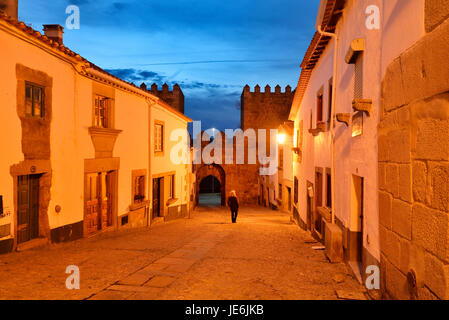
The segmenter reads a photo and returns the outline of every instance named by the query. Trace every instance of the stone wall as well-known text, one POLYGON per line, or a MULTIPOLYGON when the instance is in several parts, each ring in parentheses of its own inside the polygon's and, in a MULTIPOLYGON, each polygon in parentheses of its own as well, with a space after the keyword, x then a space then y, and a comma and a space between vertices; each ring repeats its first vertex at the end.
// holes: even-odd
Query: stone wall
POLYGON ((426 31, 433 30, 417 43, 394 60, 388 68, 382 84, 382 111, 378 137, 379 185, 379 215, 380 233, 382 290, 384 297, 396 299, 449 299, 449 58, 449 19, 441 23, 449 8, 447 0, 428 0, 426 4, 426 31))
MULTIPOLYGON (((249 86, 245 86, 241 98, 241 130, 254 129, 257 135, 257 129, 278 129, 280 125, 287 121, 294 95, 290 86, 286 87, 285 92, 281 92, 281 86, 276 86, 275 92, 271 92, 271 88, 267 86, 264 92, 260 92, 260 86, 255 86, 255 92, 251 92, 249 86)), ((245 164, 225 164, 225 148, 221 149, 223 153, 220 166, 225 172, 224 198, 227 199, 230 191, 235 190, 242 204, 257 204, 259 199, 259 169, 260 165, 256 159, 257 164, 248 164, 248 140, 245 139, 243 148, 245 151, 245 164)), ((197 175, 197 186, 201 181, 205 176, 198 171, 204 164, 200 166, 196 165, 194 169, 197 175)), ((234 137, 234 160, 235 158, 238 141, 234 137)), ((203 142, 202 146, 203 150, 208 143, 203 142)), ((267 150, 269 150, 269 139, 267 139, 267 150)), ((216 177, 221 182, 219 175, 217 173, 216 177)), ((256 153, 259 147, 256 146, 256 153)))
POLYGON ((286 87, 285 92, 281 92, 281 87, 279 86, 275 87, 275 92, 271 92, 271 88, 268 86, 265 87, 265 92, 260 92, 260 86, 257 85, 252 93, 249 86, 245 86, 241 98, 241 128, 245 130, 250 128, 255 129, 277 129, 282 124, 287 121, 294 96, 290 86, 286 87))
MULTIPOLYGON (((235 160, 233 164, 225 164, 225 148, 223 148, 220 163, 210 165, 203 163, 194 165, 193 170, 196 176, 196 199, 198 199, 199 187, 202 180, 208 176, 211 175, 217 178, 221 183, 222 201, 222 205, 226 205, 227 199, 231 190, 235 190, 241 204, 256 204, 258 200, 259 182, 259 164, 248 164, 246 160, 247 158, 247 151, 245 151, 245 164, 235 164, 235 160)), ((234 137, 233 153, 234 151, 234 160, 238 143, 234 137)), ((243 149, 248 151, 248 141, 245 139, 243 149)), ((202 141, 202 148, 203 150, 209 143, 202 141)), ((224 136, 224 133, 218 133, 224 136)))
POLYGON ((142 83, 140 86, 141 89, 146 90, 152 94, 156 96, 175 109, 180 112, 184 114, 184 105, 185 101, 183 92, 178 84, 175 84, 172 91, 170 91, 168 85, 166 84, 163 85, 161 90, 158 89, 158 85, 155 83, 152 84, 150 90, 147 90, 147 87, 145 83, 142 83))

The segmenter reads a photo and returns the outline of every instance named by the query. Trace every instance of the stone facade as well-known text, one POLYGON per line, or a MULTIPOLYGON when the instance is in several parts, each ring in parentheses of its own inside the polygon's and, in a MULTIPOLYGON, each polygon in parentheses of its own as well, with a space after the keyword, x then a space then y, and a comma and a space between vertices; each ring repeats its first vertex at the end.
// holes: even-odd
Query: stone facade
POLYGON ((445 0, 427 0, 426 5, 426 35, 415 45, 403 53, 389 65, 382 84, 382 107, 381 120, 378 127, 379 195, 379 211, 382 287, 383 297, 399 299, 449 299, 449 293, 449 141, 449 63, 447 56, 449 49, 449 20, 443 20, 449 16, 449 2, 445 0))
POLYGON ((267 85, 265 88, 265 92, 261 92, 259 84, 255 87, 254 92, 250 92, 250 88, 247 84, 244 88, 241 98, 241 126, 242 130, 250 129, 276 129, 288 119, 289 114, 294 95, 290 86, 285 87, 285 92, 281 92, 281 87, 276 85, 275 92, 271 92, 271 88, 267 85))
MULTIPOLYGON (((255 88, 255 92, 251 92, 248 85, 244 87, 241 97, 241 130, 253 129, 257 135, 257 129, 277 129, 287 120, 294 95, 290 86, 286 87, 285 92, 281 92, 281 87, 276 85, 275 92, 271 92, 271 88, 266 85, 265 92, 261 93, 259 84, 255 88)), ((223 153, 221 163, 214 165, 219 167, 219 171, 224 173, 224 179, 221 174, 214 174, 214 170, 210 170, 212 175, 218 179, 222 185, 222 204, 224 205, 228 195, 231 190, 235 190, 241 203, 250 204, 256 204, 259 200, 259 173, 260 163, 248 164, 247 158, 248 140, 245 139, 244 145, 245 155, 245 164, 225 164, 225 148, 222 149, 223 153), (225 185, 223 187, 223 181, 225 181, 225 185)), ((206 164, 195 165, 194 170, 197 176, 196 195, 199 191, 199 185, 202 179, 206 177, 204 174, 206 164)), ((239 143, 234 137, 234 145, 233 153, 235 156, 239 143)), ((203 143, 202 148, 203 150, 209 142, 203 143)), ((267 139, 267 147, 269 143, 269 139, 267 139)))
MULTIPOLYGON (((225 149, 223 146, 220 164, 207 164, 203 163, 194 165, 193 169, 196 176, 196 182, 195 187, 196 199, 198 202, 199 186, 202 180, 210 175, 216 177, 220 183, 221 187, 222 205, 226 205, 226 200, 231 190, 235 190, 239 198, 240 203, 247 204, 256 204, 258 200, 258 184, 259 164, 235 164, 225 164, 225 149)), ((234 138, 234 149, 233 147, 234 156, 239 143, 234 138)), ((202 152, 209 143, 207 141, 202 143, 202 152)), ((245 140, 244 147, 247 150, 248 143, 245 140)), ((220 135, 225 136, 222 132, 216 134, 216 136, 220 135)))

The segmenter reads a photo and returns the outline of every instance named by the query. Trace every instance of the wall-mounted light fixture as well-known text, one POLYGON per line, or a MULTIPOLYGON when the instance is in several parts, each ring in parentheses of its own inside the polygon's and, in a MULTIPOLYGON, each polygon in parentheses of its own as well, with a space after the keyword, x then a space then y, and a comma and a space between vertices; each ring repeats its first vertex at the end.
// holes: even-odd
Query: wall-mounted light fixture
POLYGON ((284 144, 286 139, 286 135, 283 133, 278 133, 277 136, 277 142, 282 145, 283 144, 284 144))

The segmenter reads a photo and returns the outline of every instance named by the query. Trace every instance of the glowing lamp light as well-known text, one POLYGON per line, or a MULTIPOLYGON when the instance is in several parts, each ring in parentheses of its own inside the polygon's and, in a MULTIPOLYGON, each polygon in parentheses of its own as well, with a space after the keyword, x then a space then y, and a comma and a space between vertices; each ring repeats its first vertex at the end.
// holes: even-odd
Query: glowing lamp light
POLYGON ((286 139, 286 135, 281 133, 277 134, 277 142, 280 144, 284 144, 286 139))

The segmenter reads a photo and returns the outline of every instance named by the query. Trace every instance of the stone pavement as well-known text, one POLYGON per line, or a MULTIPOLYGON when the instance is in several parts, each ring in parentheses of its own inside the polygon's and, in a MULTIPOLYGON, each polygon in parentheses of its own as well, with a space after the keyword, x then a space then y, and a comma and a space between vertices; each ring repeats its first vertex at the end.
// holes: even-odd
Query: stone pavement
POLYGON ((54 245, 27 251, 0 256, 0 299, 134 299, 199 299, 337 299, 337 292, 363 299, 363 287, 354 279, 349 270, 344 264, 330 264, 322 252, 311 249, 316 245, 308 234, 290 222, 289 215, 259 207, 241 209, 237 224, 230 224, 230 214, 220 208, 199 208, 193 213, 192 218, 163 223, 146 228, 106 233, 69 243, 54 245), (68 265, 79 265, 81 282, 79 290, 68 290, 65 286, 66 277, 65 270, 68 265))

